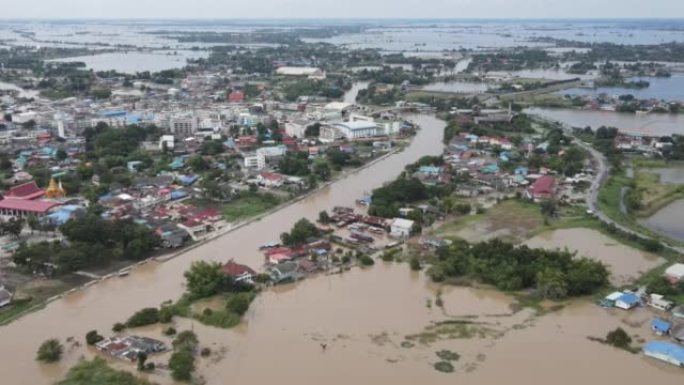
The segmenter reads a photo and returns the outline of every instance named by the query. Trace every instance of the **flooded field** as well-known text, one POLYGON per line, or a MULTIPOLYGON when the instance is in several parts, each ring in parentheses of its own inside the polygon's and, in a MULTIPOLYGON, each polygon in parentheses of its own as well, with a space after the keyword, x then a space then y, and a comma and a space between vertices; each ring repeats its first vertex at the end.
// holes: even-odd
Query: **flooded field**
POLYGON ((639 220, 641 224, 658 233, 663 234, 673 239, 680 241, 684 241, 684 221, 682 221, 682 213, 684 213, 684 200, 677 200, 662 208, 653 215, 647 218, 639 220))
POLYGON ((584 256, 602 262, 607 265, 611 273, 610 280, 613 285, 619 286, 631 283, 642 274, 662 264, 665 260, 657 256, 639 251, 619 243, 595 230, 580 228, 562 229, 538 235, 525 243, 530 247, 554 249, 559 248, 577 252, 578 256, 584 256))
POLYGON ((146 71, 155 72, 170 69, 182 68, 187 65, 187 59, 195 59, 209 56, 207 51, 154 51, 152 52, 115 52, 67 58, 55 60, 61 62, 84 62, 87 68, 97 71, 102 71, 113 70, 125 73, 133 73, 146 71))
POLYGON ((657 136, 659 135, 684 134, 684 116, 680 114, 658 114, 638 115, 634 114, 605 111, 581 110, 558 109, 542 108, 529 108, 526 112, 538 115, 544 118, 562 122, 574 127, 583 127, 590 126, 595 129, 601 126, 609 126, 616 127, 621 131, 638 134, 657 136))
POLYGON ((488 85, 487 83, 483 83, 459 81, 452 81, 448 82, 437 82, 426 85, 421 88, 422 90, 455 93, 482 93, 486 92, 491 89, 496 87, 488 85))
POLYGON ((603 93, 612 96, 626 95, 630 94, 639 99, 654 99, 672 102, 684 100, 684 75, 674 75, 668 78, 640 77, 629 79, 633 81, 644 80, 650 83, 649 87, 641 89, 633 89, 614 87, 584 88, 568 89, 555 93, 561 95, 581 95, 579 96, 589 95, 596 96, 603 93))

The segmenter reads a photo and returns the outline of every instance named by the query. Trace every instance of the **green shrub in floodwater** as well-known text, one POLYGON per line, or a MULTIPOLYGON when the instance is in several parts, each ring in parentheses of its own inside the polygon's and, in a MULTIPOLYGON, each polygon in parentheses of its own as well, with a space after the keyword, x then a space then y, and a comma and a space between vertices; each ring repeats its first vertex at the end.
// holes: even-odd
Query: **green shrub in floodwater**
POLYGON ((436 352, 437 356, 444 361, 457 361, 460 359, 460 355, 458 353, 450 351, 445 349, 446 350, 441 350, 436 352))
POLYGON ((445 373, 451 373, 454 371, 454 367, 450 362, 446 361, 441 361, 434 364, 434 368, 438 371, 445 373))

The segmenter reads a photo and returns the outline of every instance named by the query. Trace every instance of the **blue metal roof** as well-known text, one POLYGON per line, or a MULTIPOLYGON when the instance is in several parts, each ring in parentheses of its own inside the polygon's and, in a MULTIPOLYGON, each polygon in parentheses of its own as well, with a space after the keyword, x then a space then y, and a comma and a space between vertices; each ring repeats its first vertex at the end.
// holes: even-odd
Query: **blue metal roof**
POLYGON ((636 294, 632 293, 625 293, 620 297, 616 300, 632 305, 639 303, 640 299, 636 294))
POLYGON ((651 321, 651 327, 656 330, 659 331, 663 332, 667 332, 671 329, 672 325, 671 323, 661 319, 657 318, 651 321))
POLYGON ((684 348, 676 344, 668 342, 660 341, 649 341, 644 345, 643 350, 645 353, 649 353, 661 355, 670 357, 680 362, 684 362, 684 348))

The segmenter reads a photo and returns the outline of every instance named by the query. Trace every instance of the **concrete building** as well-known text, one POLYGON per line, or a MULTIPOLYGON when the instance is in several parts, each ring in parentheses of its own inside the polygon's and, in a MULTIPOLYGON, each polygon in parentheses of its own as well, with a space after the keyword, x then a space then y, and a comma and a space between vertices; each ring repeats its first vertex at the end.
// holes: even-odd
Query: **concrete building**
POLYGON ((266 163, 265 156, 262 154, 251 153, 253 154, 245 154, 243 159, 244 161, 244 167, 250 169, 262 170, 266 167, 266 163))
POLYGON ((285 131, 287 135, 292 137, 303 138, 305 137, 306 129, 309 125, 314 123, 307 120, 295 120, 290 122, 286 122, 284 125, 285 131))
POLYGON ((359 121, 342 122, 333 124, 333 127, 337 128, 340 132, 343 137, 351 140, 355 139, 368 138, 379 136, 379 131, 378 125, 374 122, 363 121, 359 120, 359 121))
POLYGON ((406 219, 400 218, 395 218, 392 222, 390 229, 390 235, 394 237, 405 238, 410 236, 414 225, 414 221, 406 219))
POLYGON ((178 137, 185 137, 194 135, 198 128, 199 123, 197 118, 191 115, 186 115, 184 116, 178 116, 170 118, 169 126, 170 132, 174 135, 178 137))
POLYGON ((325 72, 318 68, 312 67, 296 67, 285 66, 279 67, 276 71, 277 75, 288 76, 307 77, 313 79, 325 79, 325 72))
POLYGON ((174 149, 175 141, 175 137, 172 135, 163 135, 160 137, 159 144, 159 149, 160 151, 164 150, 164 146, 166 149, 170 150, 174 149))

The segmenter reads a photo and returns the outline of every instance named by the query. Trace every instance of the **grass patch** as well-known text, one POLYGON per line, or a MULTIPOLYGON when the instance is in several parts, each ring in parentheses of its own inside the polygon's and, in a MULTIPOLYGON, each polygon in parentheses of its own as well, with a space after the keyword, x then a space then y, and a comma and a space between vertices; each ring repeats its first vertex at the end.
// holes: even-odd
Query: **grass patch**
POLYGON ((265 212, 275 207, 281 203, 279 199, 275 196, 270 194, 255 194, 243 196, 222 206, 222 212, 225 219, 229 221, 237 221, 255 216, 265 212))
POLYGON ((191 310, 192 318, 208 326, 212 326, 225 329, 234 327, 240 323, 242 317, 241 310, 236 310, 232 304, 237 300, 241 298, 249 305, 255 297, 255 293, 251 292, 245 292, 243 293, 238 293, 224 294, 212 297, 196 302, 191 305, 192 311, 191 310))
POLYGON ((30 299, 25 299, 21 300, 17 300, 12 302, 10 306, 1 310, 0 311, 0 325, 4 325, 10 322, 23 315, 34 307, 36 310, 44 307, 44 303, 41 307, 38 302, 34 300, 30 299))
POLYGON ((424 345, 428 345, 442 340, 482 338, 493 337, 500 335, 498 331, 481 324, 475 323, 471 321, 457 320, 451 320, 435 323, 428 326, 420 333, 405 336, 405 339, 410 342, 416 342, 424 345))
POLYGON ((467 228, 470 229, 477 227, 476 223, 481 225, 483 232, 490 233, 502 230, 507 230, 511 232, 511 236, 519 240, 528 238, 530 233, 544 224, 544 218, 538 205, 521 200, 510 199, 505 200, 491 208, 482 214, 470 215, 460 217, 446 223, 434 231, 436 235, 447 237, 458 237, 461 232, 467 228))

